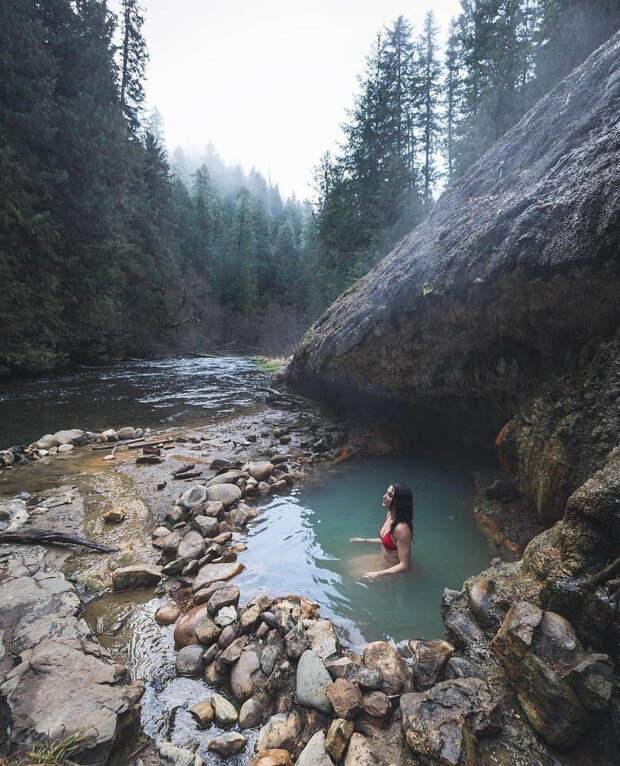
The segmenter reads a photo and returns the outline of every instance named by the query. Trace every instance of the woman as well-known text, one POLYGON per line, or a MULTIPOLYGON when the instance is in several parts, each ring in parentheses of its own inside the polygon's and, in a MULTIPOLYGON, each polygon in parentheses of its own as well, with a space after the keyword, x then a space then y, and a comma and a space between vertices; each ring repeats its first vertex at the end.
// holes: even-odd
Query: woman
POLYGON ((409 570, 412 540, 413 506, 413 498, 411 489, 403 485, 393 484, 388 487, 383 497, 382 506, 388 509, 385 520, 380 530, 378 538, 352 538, 351 543, 380 543, 382 555, 386 568, 375 571, 368 571, 363 574, 364 579, 371 581, 383 576, 395 574, 409 570))

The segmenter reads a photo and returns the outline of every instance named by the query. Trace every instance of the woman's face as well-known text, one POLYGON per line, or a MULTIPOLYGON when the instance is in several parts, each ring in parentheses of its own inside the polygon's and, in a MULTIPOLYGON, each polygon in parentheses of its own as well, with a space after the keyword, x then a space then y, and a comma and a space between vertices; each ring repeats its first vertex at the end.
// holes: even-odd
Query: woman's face
POLYGON ((386 490, 383 497, 382 505, 386 508, 390 508, 393 500, 395 491, 393 485, 389 485, 386 490))

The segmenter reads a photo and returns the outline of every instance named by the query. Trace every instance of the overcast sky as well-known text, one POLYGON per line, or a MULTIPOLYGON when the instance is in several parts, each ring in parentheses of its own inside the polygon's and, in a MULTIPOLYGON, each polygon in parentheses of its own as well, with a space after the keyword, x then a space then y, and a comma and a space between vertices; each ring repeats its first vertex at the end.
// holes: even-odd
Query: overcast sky
POLYGON ((334 149, 340 136, 339 126, 352 102, 357 80, 378 30, 402 13, 420 30, 426 10, 433 8, 443 38, 450 19, 459 12, 458 0, 244 0, 143 0, 146 18, 144 30, 151 56, 146 87, 149 106, 157 106, 163 115, 168 148, 202 146, 211 140, 227 163, 239 163, 247 170, 253 165, 279 185, 285 195, 294 190, 299 197, 310 196, 312 169, 325 149, 334 149))

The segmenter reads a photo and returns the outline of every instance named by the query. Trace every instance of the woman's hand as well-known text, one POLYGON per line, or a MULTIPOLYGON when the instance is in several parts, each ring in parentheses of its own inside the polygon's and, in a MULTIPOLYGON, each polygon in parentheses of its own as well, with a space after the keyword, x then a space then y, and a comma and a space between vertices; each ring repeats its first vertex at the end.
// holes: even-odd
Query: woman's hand
POLYGON ((372 582, 382 575, 380 571, 368 571, 363 574, 362 577, 364 579, 372 582))

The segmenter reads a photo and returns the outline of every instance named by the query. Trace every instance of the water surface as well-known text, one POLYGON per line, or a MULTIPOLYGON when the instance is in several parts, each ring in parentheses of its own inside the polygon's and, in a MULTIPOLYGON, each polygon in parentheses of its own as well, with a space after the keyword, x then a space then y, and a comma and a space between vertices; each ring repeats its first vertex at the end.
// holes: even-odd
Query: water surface
POLYGON ((96 431, 128 425, 157 428, 205 423, 245 409, 263 397, 269 376, 258 368, 254 358, 237 356, 170 358, 125 362, 98 368, 86 368, 68 374, 52 375, 26 380, 0 382, 0 449, 16 444, 27 444, 46 434, 69 428, 79 428, 96 431))

